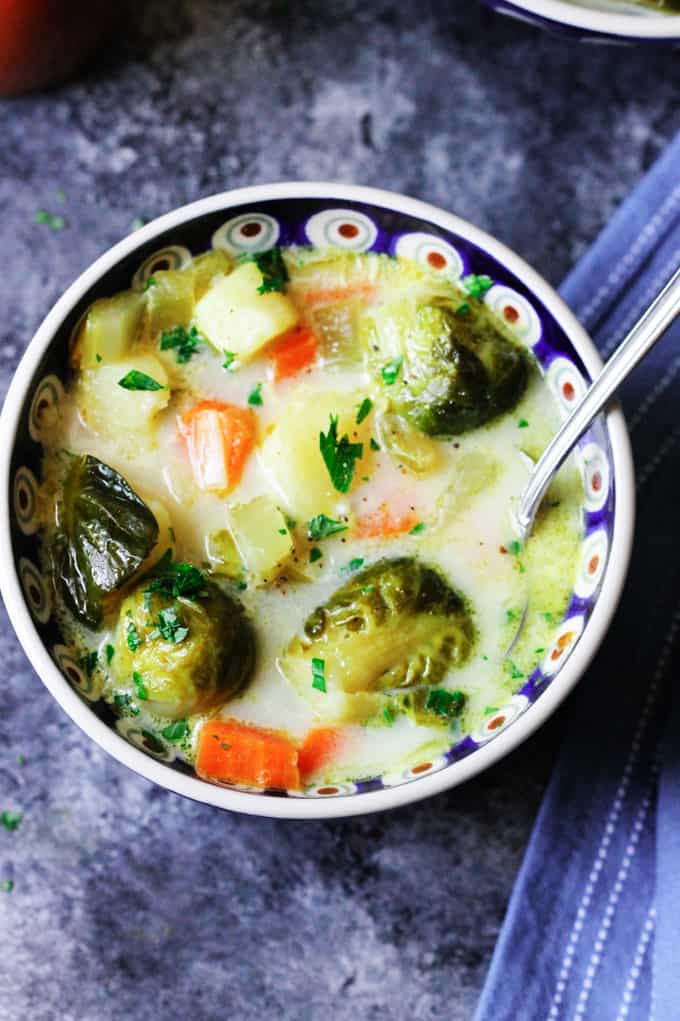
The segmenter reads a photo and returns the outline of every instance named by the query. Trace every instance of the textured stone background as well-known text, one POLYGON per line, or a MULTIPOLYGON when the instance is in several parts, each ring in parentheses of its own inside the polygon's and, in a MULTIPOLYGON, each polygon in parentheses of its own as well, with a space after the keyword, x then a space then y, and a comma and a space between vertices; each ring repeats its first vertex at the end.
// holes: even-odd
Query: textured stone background
MULTIPOLYGON (((382 185, 440 203, 495 233, 557 283, 680 124, 677 55, 569 45, 493 15, 468 0, 251 2, 147 0, 125 38, 108 47, 88 73, 51 93, 0 104, 0 220, 5 254, 0 282, 0 384, 3 390, 36 325, 66 285, 96 256, 129 231, 131 222, 229 186, 287 178, 326 178, 382 185), (32 222, 37 207, 63 214, 69 223, 60 234, 32 222)), ((0 893, 0 1021, 112 1021, 250 1019, 470 1019, 559 737, 560 715, 519 752, 465 788, 389 815, 323 824, 282 823, 221 814, 154 788, 105 756, 67 720, 29 668, 3 614, 0 686, 0 807, 24 811, 24 823, 14 835, 0 830, 0 879, 14 879, 13 893, 0 893)))

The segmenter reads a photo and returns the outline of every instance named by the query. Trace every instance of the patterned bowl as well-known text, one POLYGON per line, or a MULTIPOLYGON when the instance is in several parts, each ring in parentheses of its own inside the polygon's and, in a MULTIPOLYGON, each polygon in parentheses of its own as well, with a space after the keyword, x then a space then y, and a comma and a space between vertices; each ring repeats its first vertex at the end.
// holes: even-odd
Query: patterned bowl
POLYGON ((14 377, 0 419, 1 474, 0 535, 1 589, 12 623, 33 666, 55 698, 79 726, 115 758, 163 787, 218 807, 269 816, 302 818, 344 816, 385 809, 428 796, 462 782, 508 753, 548 717, 580 677, 600 643, 619 598, 628 564, 634 516, 633 470, 622 412, 616 408, 595 423, 578 446, 578 459, 584 482, 584 537, 579 568, 570 604, 540 667, 519 686, 506 705, 487 718, 480 729, 458 741, 436 762, 415 762, 401 774, 365 777, 352 784, 307 789, 300 792, 259 791, 212 785, 196 777, 161 741, 151 742, 127 720, 117 720, 69 648, 52 613, 49 587, 39 568, 36 507, 41 465, 41 438, 57 414, 68 373, 67 349, 73 328, 91 301, 129 286, 136 275, 179 264, 213 244, 241 254, 293 242, 408 255, 455 279, 468 272, 488 275, 495 281, 485 298, 533 353, 565 415, 602 365, 595 348, 563 302, 537 274, 499 242, 452 215, 427 204, 381 190, 331 184, 289 183, 246 188, 204 199, 163 216, 117 244, 82 274, 53 308, 31 342, 14 377))
POLYGON ((659 14, 644 8, 636 8, 627 0, 482 0, 486 5, 511 16, 586 42, 614 42, 622 44, 649 43, 680 44, 680 14, 659 14))

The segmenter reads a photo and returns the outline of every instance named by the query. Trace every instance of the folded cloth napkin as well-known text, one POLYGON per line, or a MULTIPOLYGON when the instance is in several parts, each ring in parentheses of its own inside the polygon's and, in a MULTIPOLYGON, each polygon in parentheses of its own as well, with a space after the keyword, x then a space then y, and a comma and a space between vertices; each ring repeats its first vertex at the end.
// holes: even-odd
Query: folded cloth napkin
MULTIPOLYGON (((567 705, 566 737, 541 807, 498 941, 475 1018, 483 1021, 680 1021, 680 604, 680 320, 624 385, 621 396, 633 444, 637 475, 638 519, 631 567, 622 602, 603 647, 567 705)), ((607 358, 680 263, 680 135, 629 197, 564 283, 561 292, 607 358)))

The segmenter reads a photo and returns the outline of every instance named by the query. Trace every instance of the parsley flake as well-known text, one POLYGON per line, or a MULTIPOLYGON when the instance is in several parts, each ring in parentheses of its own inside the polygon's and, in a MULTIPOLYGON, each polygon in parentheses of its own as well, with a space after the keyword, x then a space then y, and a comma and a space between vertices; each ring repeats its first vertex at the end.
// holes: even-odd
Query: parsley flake
POLYGON ((258 288, 258 293, 263 294, 276 291, 285 293, 286 285, 289 279, 288 271, 280 247, 276 246, 269 250, 245 258, 255 262, 263 277, 262 283, 258 288))
POLYGON ((93 650, 84 655, 79 661, 89 679, 91 677, 98 664, 98 654, 96 650, 93 650))
POLYGON ((320 540, 347 530, 348 526, 323 514, 319 514, 311 519, 308 524, 307 534, 309 539, 314 540, 320 540))
POLYGON ((132 674, 132 679, 136 694, 140 701, 144 701, 148 700, 148 692, 141 674, 134 670, 132 674))
POLYGON ((408 535, 419 535, 425 530, 427 526, 425 522, 417 522, 409 531, 408 535))
POLYGON ((140 710, 133 705, 130 696, 127 694, 115 694, 113 700, 116 707, 121 714, 128 712, 133 716, 137 716, 140 714, 140 710))
POLYGON ((396 381, 400 372, 403 362, 403 356, 399 356, 393 359, 382 368, 381 373, 382 379, 385 385, 392 386, 396 381))
POLYGON ((181 620, 178 616, 177 611, 173 606, 160 611, 157 618, 156 625, 156 632, 152 633, 152 638, 157 634, 171 644, 178 644, 185 640, 189 633, 189 629, 181 620))
POLYGON ((519 679, 524 677, 524 674, 512 660, 507 660, 506 667, 510 674, 511 679, 519 679))
POLYGON ((383 716, 386 722, 390 727, 395 723, 395 718, 392 712, 388 706, 383 707, 383 716))
POLYGON ((351 572, 355 571, 362 567, 365 561, 364 562, 364 558, 357 557, 359 558, 354 558, 347 563, 342 569, 346 571, 351 572))
POLYGON ((514 556, 517 556, 521 551, 521 544, 518 540, 514 540, 510 542, 507 548, 509 553, 514 556))
POLYGON ((177 720, 167 726, 161 730, 161 733, 164 738, 173 743, 181 740, 188 734, 189 730, 188 723, 184 720, 177 720))
POLYGON ((325 676, 325 662, 323 659, 314 657, 311 662, 312 668, 312 687, 321 692, 326 693, 327 690, 325 676))
POLYGON ((470 274, 462 279, 461 283, 469 295, 474 298, 481 299, 493 285, 493 281, 489 276, 483 275, 470 274))
POLYGON ((157 282, 155 276, 151 276, 146 279, 144 284, 143 291, 146 292, 152 287, 156 286, 157 282))
POLYGON ((127 390, 132 391, 155 391, 162 390, 167 388, 145 373, 134 369, 128 372, 123 378, 118 381, 118 385, 127 390))
POLYGON ((310 563, 316 562, 322 558, 323 554, 321 550, 317 547, 312 547, 309 552, 309 559, 310 563))
POLYGON ((15 832, 21 824, 23 817, 22 813, 5 810, 0 813, 0 823, 4 828, 10 832, 15 832))
POLYGON ((236 362, 236 353, 225 350, 223 352, 225 361, 221 365, 226 371, 235 372, 238 366, 236 362))
POLYGON ((498 712, 500 708, 493 706, 487 706, 484 710, 484 715, 491 715, 498 712))
POLYGON ((373 437, 371 437, 370 442, 370 446, 371 450, 376 451, 380 451, 381 449, 380 445, 377 442, 373 437))
POLYGON ((356 418, 356 424, 358 425, 362 423, 371 411, 373 406, 373 401, 366 396, 358 407, 356 418))
POLYGON ((206 593, 206 582, 204 574, 197 568, 191 564, 173 561, 171 549, 167 551, 152 569, 146 577, 149 582, 146 589, 146 593, 160 593, 175 598, 182 596, 192 599, 196 599, 206 593))
POLYGON ((452 692, 445 689, 433 689, 429 691, 425 706, 426 710, 430 710, 437 715, 451 719, 460 715, 465 705, 467 698, 465 694, 458 690, 452 692))
POLYGON ((354 475, 357 460, 363 456, 363 444, 350 442, 348 434, 343 435, 339 440, 337 434, 338 416, 330 415, 328 434, 321 432, 319 436, 319 449, 328 470, 331 481, 334 487, 338 492, 345 493, 349 491, 354 475))
POLYGON ((134 652, 142 645, 143 641, 134 623, 131 619, 128 619, 126 627, 126 641, 130 651, 134 652))
POLYGON ((523 429, 528 427, 529 426, 529 422, 525 419, 520 419, 518 423, 518 428, 523 429))
POLYGON ((186 364, 198 350, 205 339, 195 326, 191 326, 189 330, 183 327, 179 326, 161 333, 160 349, 163 351, 172 349, 176 350, 176 360, 178 364, 186 364))
POLYGON ((247 401, 250 406, 263 406, 263 399, 261 393, 262 383, 258 382, 248 395, 247 401))
POLYGON ((455 315, 459 317, 465 317, 469 315, 471 310, 472 309, 468 302, 463 303, 455 309, 455 315))

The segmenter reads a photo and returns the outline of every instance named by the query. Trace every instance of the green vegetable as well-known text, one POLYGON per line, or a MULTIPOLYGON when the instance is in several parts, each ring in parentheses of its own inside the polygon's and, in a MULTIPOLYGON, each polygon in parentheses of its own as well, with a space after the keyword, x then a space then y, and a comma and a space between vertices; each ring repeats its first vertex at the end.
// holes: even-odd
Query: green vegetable
POLYGON ((161 730, 161 733, 164 738, 174 743, 182 740, 189 733, 189 728, 186 720, 177 720, 172 723, 161 730))
POLYGON ((249 405, 256 406, 263 406, 263 399, 261 394, 262 384, 260 381, 250 392, 247 399, 249 405))
POLYGON ((370 448, 374 451, 380 451, 381 447, 380 446, 374 438, 372 437, 370 441, 370 448))
POLYGON ((326 694, 326 683, 324 674, 325 668, 325 663, 323 659, 319 658, 312 658, 311 664, 312 670, 312 687, 326 694))
POLYGON ((100 625, 104 598, 117 590, 135 574, 156 543, 159 531, 154 515, 118 472, 90 455, 73 457, 57 504, 54 533, 50 538, 49 549, 54 577, 62 592, 65 601, 79 621, 94 629, 100 625))
POLYGON ((361 568, 364 564, 364 558, 354 558, 348 562, 343 569, 344 570, 351 572, 355 571, 361 568))
POLYGON ((223 352, 224 356, 224 361, 222 367, 226 370, 231 372, 235 371, 237 366, 235 364, 237 355, 233 352, 224 350, 223 352))
POLYGON ((119 693, 114 695, 113 701, 118 711, 122 714, 128 712, 133 716, 137 716, 140 714, 140 710, 133 705, 130 696, 127 694, 121 694, 119 693))
POLYGON ((416 535, 420 534, 425 530, 427 526, 424 522, 419 522, 411 528, 409 532, 410 535, 416 535))
POLYGON ((309 520, 307 534, 309 539, 317 541, 347 530, 348 526, 323 514, 319 514, 309 520))
POLYGON ((495 713, 499 711, 498 707, 494 706, 487 706, 484 710, 484 714, 485 716, 494 714, 495 713))
POLYGON ((107 663, 107 665, 110 665, 112 660, 115 653, 115 649, 113 645, 108 642, 105 647, 105 652, 107 663))
POLYGON ((389 707, 385 706, 383 709, 383 716, 387 724, 390 726, 394 725, 395 719, 393 713, 389 707))
POLYGON ((463 303, 457 307, 456 306, 455 313, 456 315, 462 317, 469 315, 471 311, 471 306, 467 303, 463 303))
POLYGON ((152 287, 156 285, 157 281, 156 281, 155 277, 151 276, 147 278, 144 284, 143 291, 147 291, 152 287))
POLYGON ((176 360, 178 364, 186 364, 198 350, 205 340, 195 326, 191 326, 188 330, 181 325, 161 333, 160 350, 176 349, 176 360))
POLYGON ((66 220, 62 216, 54 214, 42 209, 35 211, 34 218, 35 223, 46 225, 52 230, 56 232, 63 230, 66 225, 66 220))
POLYGON ((312 547, 309 552, 309 557, 310 563, 316 562, 322 558, 323 554, 321 550, 317 547, 312 547))
POLYGON ((158 391, 166 388, 146 373, 136 370, 130 370, 123 378, 118 381, 118 385, 127 390, 132 391, 158 391))
POLYGON ((451 719, 458 717, 462 712, 467 700, 464 693, 457 690, 452 692, 445 689, 433 689, 429 691, 425 705, 425 708, 433 712, 437 715, 451 719))
POLYGON ((184 597, 195 600, 207 592, 205 575, 193 565, 185 562, 177 562, 172 559, 172 551, 168 550, 143 579, 147 583, 145 591, 152 594, 156 593, 175 598, 184 597))
POLYGON ((404 361, 403 356, 398 356, 382 368, 381 373, 382 379, 385 385, 392 386, 396 381, 404 361))
POLYGON ((132 652, 136 651, 142 643, 142 640, 132 620, 128 619, 126 626, 126 639, 128 647, 132 652))
POLYGON ((362 423, 371 411, 373 406, 373 401, 366 396, 358 407, 356 418, 356 424, 358 425, 362 423))
POLYGON ((480 275, 470 274, 463 278, 461 282, 463 286, 469 295, 474 298, 481 299, 493 285, 492 279, 485 275, 480 275))
POLYGON ((523 429, 523 428, 527 428, 529 425, 528 421, 525 419, 520 419, 518 423, 518 428, 523 429))
MULTIPOLYGON (((450 669, 460 666, 468 659, 474 642, 474 630, 470 612, 463 597, 452 588, 437 571, 410 557, 382 560, 355 574, 305 620, 301 635, 292 638, 281 661, 283 672, 303 696, 307 692, 309 671, 313 660, 323 659, 325 682, 329 693, 355 696, 422 687, 430 688, 441 683, 450 669)), ((360 703, 362 709, 367 708, 364 698, 360 703)))
POLYGON ((148 692, 142 676, 138 671, 132 671, 132 679, 136 694, 139 699, 144 701, 148 700, 148 692))
POLYGON ((285 292, 289 277, 288 270, 279 247, 275 247, 267 251, 241 257, 241 261, 254 261, 261 273, 264 281, 258 288, 258 293, 263 294, 274 291, 285 292))
POLYGON ((330 415, 328 434, 321 432, 319 436, 319 448, 333 485, 336 490, 342 493, 348 492, 351 486, 355 471, 356 461, 363 456, 363 443, 351 443, 346 433, 339 441, 337 436, 338 416, 330 415))
POLYGON ((142 678, 143 693, 135 686, 138 697, 144 698, 153 713, 175 720, 185 719, 194 713, 208 711, 238 693, 246 684, 254 667, 255 643, 252 629, 236 596, 224 593, 214 583, 206 581, 200 571, 186 564, 176 565, 167 563, 155 580, 157 587, 150 591, 149 578, 140 580, 122 603, 116 637, 115 672, 122 686, 130 676, 142 678), (126 640, 126 623, 131 618, 143 641, 137 649, 131 651, 126 640))
POLYGON ((10 832, 16 831, 22 822, 23 814, 7 810, 0 812, 0 823, 4 828, 10 832))
POLYGON ((82 657, 81 656, 80 663, 88 677, 91 677, 97 666, 98 660, 98 655, 96 650, 89 652, 82 657))

